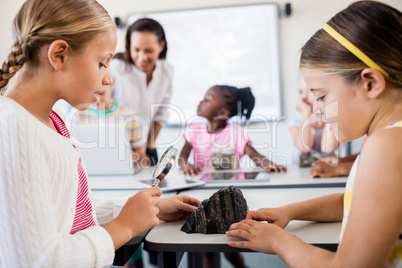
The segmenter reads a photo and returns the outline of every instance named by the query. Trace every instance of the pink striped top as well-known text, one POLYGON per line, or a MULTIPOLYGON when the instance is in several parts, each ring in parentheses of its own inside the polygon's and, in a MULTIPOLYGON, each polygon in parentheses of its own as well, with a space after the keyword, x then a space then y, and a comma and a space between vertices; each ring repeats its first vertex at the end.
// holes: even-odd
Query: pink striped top
MULTIPOLYGON (((89 198, 89 187, 86 175, 82 166, 80 160, 78 164, 78 173, 79 177, 77 198, 76 209, 73 225, 70 234, 74 234, 78 231, 83 230, 91 226, 96 225, 94 220, 92 216, 92 207, 91 202, 89 198)), ((71 137, 64 123, 58 115, 52 111, 49 116, 59 133, 67 138, 71 137)))

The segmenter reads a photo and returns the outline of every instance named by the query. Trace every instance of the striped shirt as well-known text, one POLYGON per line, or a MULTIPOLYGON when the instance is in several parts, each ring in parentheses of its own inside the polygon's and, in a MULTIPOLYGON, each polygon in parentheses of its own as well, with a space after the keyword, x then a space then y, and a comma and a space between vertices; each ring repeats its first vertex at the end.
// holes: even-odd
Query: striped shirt
POLYGON ((145 145, 146 140, 142 133, 142 128, 137 116, 134 110, 126 108, 116 101, 111 109, 105 111, 97 110, 92 106, 87 110, 83 111, 79 111, 74 114, 72 121, 73 124, 86 125, 98 125, 102 124, 106 125, 111 124, 126 124, 126 128, 127 138, 129 142, 132 149, 140 147, 145 145))
MULTIPOLYGON (((81 164, 81 159, 78 164, 78 172, 79 178, 78 185, 77 198, 76 209, 72 228, 71 229, 70 234, 73 234, 79 231, 87 228, 96 224, 92 216, 92 205, 89 196, 89 187, 86 174, 81 164)), ((58 132, 63 136, 70 139, 70 135, 64 123, 57 114, 52 111, 49 116, 50 117, 58 132)))

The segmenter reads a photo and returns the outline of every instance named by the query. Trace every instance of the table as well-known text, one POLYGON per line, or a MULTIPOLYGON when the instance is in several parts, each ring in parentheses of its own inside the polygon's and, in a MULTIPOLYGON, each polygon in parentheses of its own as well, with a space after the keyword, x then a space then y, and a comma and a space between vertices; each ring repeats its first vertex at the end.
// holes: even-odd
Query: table
MULTIPOLYGON (((230 183, 240 188, 252 187, 277 188, 322 187, 344 187, 347 179, 346 177, 325 178, 310 178, 309 173, 310 168, 300 168, 297 166, 288 166, 288 172, 283 174, 275 173, 270 173, 270 180, 260 182, 251 180, 247 182, 242 181, 238 183, 235 181, 230 181, 230 183)), ((89 176, 89 182, 92 190, 134 190, 143 189, 143 187, 138 181, 151 178, 152 174, 153 168, 145 168, 132 175, 116 176, 89 176)), ((165 179, 177 177, 184 177, 180 169, 174 167, 165 179)), ((207 181, 203 188, 221 188, 227 186, 227 183, 211 183, 207 181)), ((193 179, 198 179, 205 173, 201 173, 200 175, 193 177, 193 179)))
MULTIPOLYGON (((309 174, 310 168, 300 168, 297 166, 289 166, 287 173, 270 173, 270 180, 265 182, 260 182, 251 180, 247 180, 246 184, 243 180, 237 184, 233 181, 234 185, 243 188, 248 187, 252 187, 277 188, 284 188, 315 187, 343 187, 346 185, 347 177, 320 178, 311 178, 309 174)), ((221 188, 227 186, 227 183, 209 183, 207 180, 205 187, 217 188, 221 188)), ((257 168, 255 170, 263 170, 257 168)), ((202 174, 194 178, 202 176, 202 174)))
MULTIPOLYGON (((300 168, 296 166, 288 166, 288 172, 283 174, 271 173, 269 181, 230 181, 223 183, 212 183, 208 182, 203 186, 180 192, 196 197, 201 200, 209 197, 217 190, 232 184, 241 189, 251 210, 257 209, 261 207, 272 207, 303 200, 330 193, 332 191, 343 192, 347 177, 327 178, 309 178, 309 168, 300 168)), ((162 223, 147 234, 144 247, 146 250, 159 252, 161 267, 165 266, 178 265, 184 252, 204 252, 207 244, 208 250, 217 252, 234 251, 240 250, 227 247, 227 239, 225 235, 210 235, 194 234, 188 235, 179 231, 184 221, 176 222, 162 223), (186 240, 189 236, 193 239, 186 240), (171 241, 175 241, 172 245, 171 241)), ((108 197, 133 195, 144 187, 138 181, 151 178, 154 168, 144 168, 131 175, 117 176, 88 176, 93 195, 108 197)), ((312 244, 332 250, 336 250, 340 227, 340 223, 315 223, 298 221, 290 223, 286 230, 295 234, 305 241, 312 244), (325 236, 320 235, 325 232, 325 236)), ((128 251, 132 250, 130 243, 136 246, 137 242, 129 243, 120 252, 116 252, 117 257, 125 259, 128 251)), ((183 177, 181 170, 174 166, 166 179, 177 177, 183 177)), ((164 192, 162 196, 175 195, 179 192, 164 192)), ((197 254, 191 253, 190 259, 197 259, 197 254)), ((192 179, 198 180, 207 170, 192 179)))
MULTIPOLYGON (((190 258, 197 258, 197 254, 192 254, 195 252, 250 252, 250 250, 237 249, 227 246, 227 242, 232 239, 223 234, 215 234, 211 235, 199 234, 187 234, 179 230, 185 221, 179 221, 175 222, 162 222, 148 233, 145 239, 144 250, 159 252, 159 267, 177 267, 184 252, 191 252, 190 258)), ((243 194, 248 204, 249 210, 255 210, 262 207, 276 207, 295 202, 317 197, 328 194, 344 192, 344 187, 320 187, 308 188, 305 187, 301 188, 268 188, 260 189, 250 188, 242 189, 243 194)), ((294 234, 307 243, 334 251, 336 250, 339 238, 341 222, 329 223, 322 223, 303 221, 293 221, 284 229, 294 234)), ((217 189, 200 188, 181 192, 184 194, 190 195, 201 200, 209 198, 217 189)))
MULTIPOLYGON (((122 247, 115 251, 115 256, 114 260, 113 265, 117 266, 121 266, 125 265, 128 260, 133 254, 136 250, 143 242, 144 239, 148 232, 137 236, 133 238, 122 247)), ((126 197, 134 195, 141 190, 137 189, 123 189, 119 190, 113 189, 92 189, 91 194, 93 196, 110 198, 117 197, 126 197)), ((174 192, 169 193, 164 193, 161 197, 168 197, 177 194, 174 192)), ((113 181, 114 178, 109 178, 113 181)))

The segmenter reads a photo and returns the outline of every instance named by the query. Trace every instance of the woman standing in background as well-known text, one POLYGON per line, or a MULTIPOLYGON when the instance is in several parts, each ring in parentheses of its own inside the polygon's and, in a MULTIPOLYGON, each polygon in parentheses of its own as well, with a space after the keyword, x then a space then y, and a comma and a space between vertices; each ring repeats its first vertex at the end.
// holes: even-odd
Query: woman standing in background
POLYGON ((146 145, 143 149, 150 159, 150 165, 156 165, 158 158, 155 147, 155 142, 161 129, 166 123, 169 115, 166 105, 170 102, 172 91, 173 68, 165 61, 167 53, 167 43, 163 27, 157 21, 147 18, 142 18, 133 23, 127 30, 125 44, 125 52, 117 54, 111 63, 111 67, 112 75, 115 80, 114 99, 127 107, 134 109, 137 113, 141 121, 144 136, 148 137, 146 145))

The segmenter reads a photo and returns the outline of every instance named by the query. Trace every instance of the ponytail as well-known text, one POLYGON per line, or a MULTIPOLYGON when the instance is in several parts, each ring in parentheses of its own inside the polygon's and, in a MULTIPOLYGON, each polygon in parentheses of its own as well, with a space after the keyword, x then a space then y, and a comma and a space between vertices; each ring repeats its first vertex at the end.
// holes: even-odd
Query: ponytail
POLYGON ((15 42, 7 59, 3 64, 0 70, 0 96, 5 93, 8 82, 22 67, 24 63, 29 64, 30 68, 34 69, 40 64, 40 60, 38 56, 40 50, 44 45, 49 44, 56 40, 62 40, 66 41, 71 51, 78 53, 92 40, 99 36, 100 33, 115 29, 114 23, 105 9, 97 2, 93 0, 76 0, 72 1, 60 0, 26 0, 16 15, 13 22, 13 36, 15 42))
POLYGON ((25 58, 24 56, 20 45, 16 43, 16 44, 13 45, 12 50, 8 56, 8 60, 4 62, 1 69, 0 70, 0 95, 4 95, 8 82, 16 73, 16 72, 20 70, 25 62, 25 58))
POLYGON ((241 88, 237 88, 232 86, 222 85, 218 85, 213 87, 215 87, 222 91, 223 95, 226 100, 226 104, 230 112, 230 117, 236 116, 243 117, 247 120, 250 118, 255 105, 255 98, 251 91, 250 87, 241 88))
POLYGON ((240 111, 238 111, 238 115, 242 117, 243 115, 247 121, 250 117, 255 105, 255 98, 251 91, 251 87, 244 87, 246 88, 241 88, 237 90, 237 102, 241 103, 240 107, 240 111))

